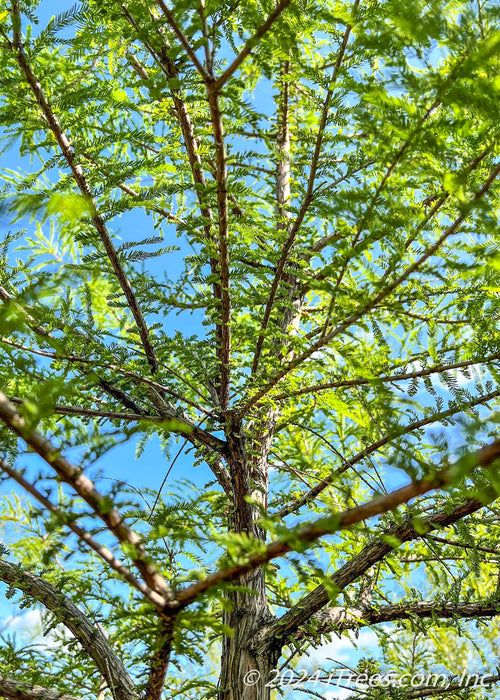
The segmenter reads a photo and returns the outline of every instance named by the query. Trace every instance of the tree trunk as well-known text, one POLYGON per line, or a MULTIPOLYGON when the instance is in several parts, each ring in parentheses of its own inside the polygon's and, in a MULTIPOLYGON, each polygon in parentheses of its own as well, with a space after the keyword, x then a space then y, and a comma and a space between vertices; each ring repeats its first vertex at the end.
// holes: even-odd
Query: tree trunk
MULTIPOLYGON (((232 635, 223 637, 221 667, 219 682, 219 700, 270 700, 270 687, 266 687, 272 677, 271 671, 277 664, 280 653, 259 653, 259 649, 255 649, 253 643, 260 629, 268 624, 274 617, 269 608, 267 601, 264 569, 260 568, 239 578, 235 585, 248 590, 228 591, 227 598, 231 605, 230 609, 224 613, 224 622, 232 631, 232 635)), ((275 413, 250 422, 246 431, 248 438, 244 435, 241 423, 230 423, 227 432, 230 471, 234 496, 234 508, 229 529, 234 532, 245 532, 254 538, 265 541, 265 533, 256 522, 260 515, 260 507, 265 510, 267 506, 268 478, 268 457, 276 422, 275 413), (253 459, 247 456, 246 439, 251 439, 253 459), (246 501, 250 496, 252 503, 246 501)))

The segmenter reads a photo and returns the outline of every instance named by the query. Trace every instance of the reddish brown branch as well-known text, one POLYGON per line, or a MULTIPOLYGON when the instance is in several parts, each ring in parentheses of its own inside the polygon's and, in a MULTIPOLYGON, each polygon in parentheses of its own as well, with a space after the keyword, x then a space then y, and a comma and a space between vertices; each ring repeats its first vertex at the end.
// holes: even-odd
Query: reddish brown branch
POLYGON ((487 467, 500 458, 500 441, 495 441, 472 455, 467 456, 454 465, 437 472, 434 476, 418 480, 352 509, 320 519, 311 524, 296 530, 289 538, 272 542, 261 552, 250 556, 245 564, 238 565, 216 572, 178 592, 175 597, 182 606, 188 605, 205 591, 224 582, 231 581, 261 566, 278 557, 283 556, 293 550, 296 542, 301 546, 308 545, 323 537, 347 528, 378 515, 394 510, 399 506, 408 502, 418 496, 449 485, 462 466, 471 469, 478 466, 487 467))
POLYGON ((152 590, 145 584, 134 576, 125 564, 116 558, 110 550, 96 541, 90 534, 76 523, 71 514, 64 513, 22 475, 0 458, 0 468, 37 500, 50 512, 59 517, 62 524, 73 532, 94 551, 115 571, 125 580, 145 596, 156 607, 161 610, 167 603, 163 596, 152 590))
POLYGON ((13 47, 21 70, 31 90, 64 157, 76 183, 82 195, 87 201, 91 210, 93 223, 98 233, 114 272, 125 296, 129 307, 135 320, 151 371, 155 373, 158 368, 156 356, 150 340, 147 325, 131 285, 121 265, 116 251, 103 219, 98 212, 94 196, 88 183, 81 166, 77 161, 73 148, 61 126, 27 58, 21 36, 21 17, 18 0, 14 0, 12 4, 13 10, 13 47))
POLYGON ((401 428, 399 431, 383 437, 376 442, 360 451, 350 459, 346 459, 343 465, 322 480, 302 496, 280 509, 276 514, 281 517, 285 517, 290 514, 297 511, 304 505, 314 499, 340 476, 347 470, 371 454, 392 441, 409 433, 431 424, 445 419, 476 406, 484 404, 491 400, 500 396, 500 389, 485 395, 482 395, 472 401, 440 413, 422 419, 401 428))
POLYGON ((412 372, 389 375, 375 376, 371 378, 362 378, 346 380, 341 380, 308 386, 297 390, 293 390, 287 393, 282 393, 272 398, 275 400, 285 400, 289 398, 311 393, 316 393, 330 389, 341 388, 346 388, 372 384, 377 384, 377 382, 395 382, 404 381, 462 368, 485 363, 500 359, 500 353, 495 353, 482 359, 478 358, 451 364, 441 364, 425 369, 412 372))
POLYGON ((165 580, 156 567, 151 561, 143 545, 141 537, 126 524, 122 515, 110 504, 108 499, 96 489, 92 481, 87 477, 75 466, 59 453, 57 447, 37 432, 29 428, 24 420, 17 412, 4 393, 0 391, 0 419, 15 433, 24 440, 29 447, 43 458, 54 470, 62 480, 70 485, 91 508, 96 515, 103 521, 121 544, 126 547, 130 557, 150 588, 165 597, 167 601, 172 601, 172 593, 165 580))
POLYGON ((218 91, 229 79, 236 71, 258 43, 284 11, 290 4, 292 0, 280 0, 277 6, 255 33, 246 43, 242 50, 230 65, 226 69, 222 74, 213 84, 214 88, 218 91))

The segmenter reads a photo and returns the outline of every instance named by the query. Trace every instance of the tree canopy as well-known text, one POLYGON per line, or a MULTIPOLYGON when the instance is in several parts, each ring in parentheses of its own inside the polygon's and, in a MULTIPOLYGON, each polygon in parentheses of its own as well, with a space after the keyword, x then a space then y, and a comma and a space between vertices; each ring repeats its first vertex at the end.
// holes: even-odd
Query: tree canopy
POLYGON ((24 646, 4 632, 0 649, 0 696, 20 700, 207 698, 259 700, 282 694, 322 696, 342 681, 342 666, 325 657, 313 668, 306 655, 326 641, 372 628, 379 646, 353 669, 356 698, 495 697, 500 605, 498 382, 500 354, 499 158, 500 7, 495 0, 279 0, 155 0, 83 0, 48 20, 44 1, 0 0, 0 135, 2 143, 0 306, 0 474, 2 479, 0 577, 14 606, 39 610, 47 643, 24 646), (161 487, 141 473, 132 486, 127 477, 152 438, 165 479, 161 487), (97 482, 103 457, 128 444, 123 478, 97 482), (479 674, 473 684, 462 674, 479 674))

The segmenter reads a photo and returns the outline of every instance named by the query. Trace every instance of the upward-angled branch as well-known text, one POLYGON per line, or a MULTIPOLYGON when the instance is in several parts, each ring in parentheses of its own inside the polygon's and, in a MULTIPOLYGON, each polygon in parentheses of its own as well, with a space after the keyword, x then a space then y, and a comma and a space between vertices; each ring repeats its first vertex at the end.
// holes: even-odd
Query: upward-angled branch
MULTIPOLYGON (((257 341, 252 367, 252 374, 256 374, 263 345, 265 332, 268 326, 278 290, 288 258, 293 246, 298 232, 303 222, 312 200, 316 175, 318 169, 322 146, 336 80, 344 57, 351 32, 353 27, 349 24, 345 31, 327 93, 324 101, 317 134, 315 148, 312 158, 305 196, 298 214, 290 228, 288 237, 283 247, 270 290, 264 313, 260 331, 257 341)), ((355 0, 354 9, 359 4, 359 0, 355 0)))
POLYGON ((43 458, 54 470, 62 480, 70 485, 91 508, 94 513, 104 522, 120 543, 128 547, 130 557, 150 588, 164 596, 167 601, 172 601, 172 593, 165 580, 156 567, 150 561, 140 536, 134 531, 130 529, 119 512, 110 506, 108 499, 96 489, 92 481, 87 477, 75 466, 59 453, 57 447, 37 432, 29 428, 24 420, 16 411, 3 392, 0 391, 0 419, 15 433, 25 441, 27 445, 43 458))
POLYGON ((285 505, 275 514, 284 517, 297 511, 304 505, 312 501, 340 476, 347 470, 364 459, 371 454, 399 437, 406 435, 414 431, 437 422, 442 421, 456 414, 486 403, 500 396, 500 389, 485 395, 481 395, 469 402, 427 417, 401 427, 396 432, 383 436, 378 440, 344 461, 343 465, 320 481, 306 493, 285 505))
MULTIPOLYGON (((68 628, 91 658, 104 678, 115 700, 132 700, 138 696, 134 689, 134 685, 121 662, 98 627, 91 622, 70 599, 57 588, 43 578, 21 568, 0 558, 0 580, 25 593, 39 602, 56 616, 58 620, 68 628)), ((0 684, 0 694, 2 689, 0 684)))
POLYGON ((19 472, 11 467, 6 461, 0 458, 0 469, 4 472, 37 500, 50 512, 58 516, 67 528, 73 532, 94 551, 115 571, 128 583, 139 591, 159 609, 163 609, 167 603, 163 596, 152 590, 145 584, 134 576, 125 564, 116 558, 110 550, 96 541, 88 532, 78 525, 76 521, 64 513, 19 472))
MULTIPOLYGON (((216 242, 213 234, 214 222, 213 213, 206 200, 206 177, 200 153, 199 142, 195 134, 188 107, 180 89, 172 87, 172 83, 180 83, 180 76, 175 61, 169 57, 170 45, 164 33, 160 32, 163 45, 161 50, 156 50, 131 13, 120 1, 116 1, 124 16, 143 42, 145 48, 160 68, 168 81, 170 92, 174 106, 174 112, 181 131, 188 159, 193 180, 200 213, 204 219, 203 228, 207 245, 212 249, 216 247, 216 242)), ((222 275, 219 269, 219 261, 210 253, 209 261, 211 274, 215 277, 212 286, 214 297, 222 304, 222 285, 220 279, 222 275)), ((223 333, 223 324, 220 323, 215 327, 219 345, 219 355, 224 344, 223 333)), ((146 70, 142 69, 140 73, 143 80, 147 80, 149 76, 146 70)))
POLYGON ((226 411, 229 403, 230 383, 231 329, 230 269, 229 252, 228 226, 227 176, 226 153, 222 120, 218 94, 208 85, 207 93, 210 110, 216 158, 216 170, 215 174, 217 189, 218 217, 218 234, 219 266, 221 282, 221 341, 219 350, 220 372, 219 398, 222 411, 226 411))
POLYGON ((62 128, 27 58, 22 40, 21 29, 21 17, 19 5, 19 0, 15 0, 12 4, 13 12, 13 41, 12 45, 21 70, 63 155, 78 187, 90 206, 92 220, 102 242, 115 274, 124 294, 137 326, 147 359, 153 373, 157 372, 158 366, 156 356, 150 340, 147 325, 131 285, 121 265, 116 251, 104 221, 98 211, 94 197, 81 166, 77 161, 72 145, 62 128))
POLYGON ((282 379, 301 365, 315 353, 349 328, 365 316, 384 299, 390 296, 394 290, 404 282, 415 272, 420 269, 427 260, 439 250, 449 237, 456 233, 467 218, 468 213, 471 207, 478 203, 489 190, 500 173, 500 162, 493 167, 483 185, 476 191, 467 208, 447 227, 439 238, 431 245, 425 248, 423 252, 414 263, 410 265, 390 283, 385 286, 369 301, 354 312, 344 321, 330 332, 322 336, 306 350, 291 361, 268 382, 250 399, 240 408, 238 413, 240 418, 246 414, 256 403, 273 389, 282 379))
POLYGON ((446 467, 433 476, 418 480, 354 508, 322 518, 295 531, 292 537, 271 542, 264 550, 249 557, 246 563, 238 565, 216 572, 178 592, 175 599, 183 606, 188 605, 208 589, 227 581, 231 581, 261 566, 278 557, 283 556, 293 550, 296 542, 308 546, 320 538, 351 527, 355 524, 393 510, 418 496, 449 485, 462 468, 470 470, 477 466, 488 467, 500 458, 500 441, 495 441, 472 455, 468 455, 451 467, 446 467))
POLYGON ((427 376, 438 373, 442 373, 481 364, 485 364, 500 359, 500 353, 494 353, 482 359, 477 358, 460 362, 447 364, 440 364, 425 369, 388 375, 376 376, 369 378, 348 379, 322 383, 304 387, 274 396, 273 400, 284 400, 298 396, 316 393, 337 388, 347 388, 379 383, 380 382, 385 382, 389 383, 402 381, 406 381, 427 376))
POLYGON ((164 0, 156 0, 157 4, 161 9, 169 24, 185 51, 205 82, 210 81, 210 76, 198 58, 189 41, 178 25, 172 13, 163 1, 164 0))
MULTIPOLYGON (((424 518, 416 529, 412 517, 406 517, 400 525, 393 525, 384 532, 382 537, 374 539, 357 554, 340 567, 330 578, 331 585, 339 593, 392 552, 397 542, 401 544, 417 539, 427 532, 447 527, 482 508, 486 502, 494 500, 497 496, 496 490, 491 488, 483 496, 483 500, 471 498, 451 509, 447 507, 424 518)), ((316 613, 330 603, 330 593, 325 586, 320 585, 300 600, 280 618, 266 627, 256 641, 262 648, 274 646, 280 648, 316 613)))
POLYGON ((236 71, 258 43, 284 11, 290 4, 292 0, 281 0, 273 11, 250 39, 249 38, 242 50, 234 60, 222 74, 213 84, 214 89, 219 91, 222 87, 236 71))

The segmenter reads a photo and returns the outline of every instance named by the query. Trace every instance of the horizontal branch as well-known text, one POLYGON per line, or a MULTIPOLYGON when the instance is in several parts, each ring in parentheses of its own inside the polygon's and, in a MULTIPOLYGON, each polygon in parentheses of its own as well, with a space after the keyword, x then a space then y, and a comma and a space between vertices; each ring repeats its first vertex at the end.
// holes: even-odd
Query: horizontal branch
POLYGON ((274 397, 273 400, 285 400, 289 398, 312 393, 316 393, 330 389, 354 387, 382 382, 394 382, 405 381, 432 375, 485 363, 500 359, 500 353, 495 353, 482 359, 478 358, 450 364, 441 364, 428 368, 411 372, 401 373, 389 375, 376 376, 369 378, 362 378, 339 380, 303 387, 303 388, 280 394, 274 397))
MULTIPOLYGON (((435 601, 428 600, 426 601, 409 601, 377 607, 371 606, 360 608, 347 608, 343 606, 327 607, 316 614, 311 620, 317 623, 314 629, 314 635, 316 639, 321 635, 333 633, 338 634, 346 630, 357 629, 365 626, 418 618, 419 619, 435 618, 442 619, 476 619, 484 617, 494 617, 500 615, 500 600, 440 604, 435 601)), ((301 630, 293 637, 296 640, 309 636, 305 630, 301 630)))
POLYGON ((0 391, 0 420, 17 435, 22 438, 31 449, 42 457, 47 464, 52 467, 59 477, 73 489, 89 505, 92 510, 107 526, 110 531, 122 545, 128 547, 130 557, 150 588, 164 596, 167 600, 171 600, 172 593, 164 578, 150 559, 144 547, 141 537, 126 524, 122 515, 115 509, 110 507, 108 499, 96 489, 92 481, 82 473, 83 472, 60 454, 58 448, 36 431, 30 429, 3 392, 0 391))
MULTIPOLYGON (((201 428, 197 425, 187 421, 183 418, 170 411, 166 412, 162 416, 139 413, 107 411, 100 409, 88 409, 83 407, 58 405, 57 404, 51 409, 54 413, 62 415, 70 415, 111 419, 125 421, 131 421, 136 422, 143 421, 161 424, 173 420, 185 426, 183 430, 178 429, 173 431, 182 435, 189 441, 195 444, 198 443, 210 448, 221 454, 226 454, 226 442, 201 428)), ((24 403, 24 399, 17 397, 8 397, 13 404, 21 405, 24 403)))
POLYGON ((393 510, 418 496, 449 485, 459 473, 479 466, 487 467, 500 458, 500 439, 484 447, 476 453, 467 455, 450 467, 445 468, 430 477, 414 481, 409 484, 354 508, 319 519, 315 522, 292 531, 287 538, 272 542, 262 551, 249 557, 246 563, 218 571, 176 593, 176 600, 183 606, 188 605, 200 595, 209 589, 224 582, 232 581, 278 557, 284 556, 298 546, 303 549, 326 535, 330 535, 373 517, 393 510))
MULTIPOLYGON (((93 660, 100 673, 106 680, 115 700, 131 700, 138 697, 134 690, 134 685, 120 659, 114 652, 100 629, 89 620, 74 603, 57 588, 45 579, 0 558, 0 580, 12 587, 21 591, 38 601, 48 610, 54 614, 57 618, 74 636, 86 652, 93 660)), ((0 693, 4 691, 0 685, 0 693)))
POLYGON ((20 680, 7 677, 0 677, 0 697, 15 700, 83 700, 73 696, 67 695, 54 690, 20 680))

